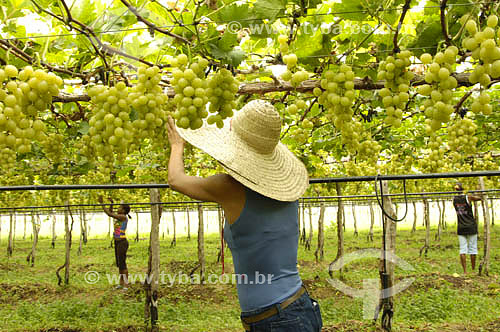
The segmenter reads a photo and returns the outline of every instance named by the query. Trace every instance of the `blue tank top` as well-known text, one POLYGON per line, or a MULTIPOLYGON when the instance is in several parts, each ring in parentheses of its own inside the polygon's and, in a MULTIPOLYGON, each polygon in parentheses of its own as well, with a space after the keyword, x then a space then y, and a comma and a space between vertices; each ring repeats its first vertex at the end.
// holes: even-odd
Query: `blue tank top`
POLYGON ((298 201, 290 202, 282 202, 268 198, 245 187, 246 191, 246 200, 245 205, 238 219, 231 225, 226 221, 224 228, 224 237, 232 253, 235 270, 239 302, 242 312, 251 311, 281 302, 299 290, 302 284, 297 267, 297 256, 299 232, 298 227, 298 201))

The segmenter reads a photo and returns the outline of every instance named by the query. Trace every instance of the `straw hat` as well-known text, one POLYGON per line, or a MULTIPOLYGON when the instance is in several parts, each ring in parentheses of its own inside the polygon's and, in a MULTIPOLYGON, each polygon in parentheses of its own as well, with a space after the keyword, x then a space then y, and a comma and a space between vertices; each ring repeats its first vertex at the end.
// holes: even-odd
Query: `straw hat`
POLYGON ((281 201, 294 201, 301 197, 307 188, 309 183, 307 171, 303 163, 288 150, 286 146, 279 141, 281 129, 281 120, 279 114, 270 103, 260 100, 253 100, 244 106, 232 119, 231 128, 227 125, 222 129, 205 125, 201 128, 196 130, 177 128, 180 136, 193 145, 202 150, 220 162, 228 174, 247 187, 267 197, 281 201))

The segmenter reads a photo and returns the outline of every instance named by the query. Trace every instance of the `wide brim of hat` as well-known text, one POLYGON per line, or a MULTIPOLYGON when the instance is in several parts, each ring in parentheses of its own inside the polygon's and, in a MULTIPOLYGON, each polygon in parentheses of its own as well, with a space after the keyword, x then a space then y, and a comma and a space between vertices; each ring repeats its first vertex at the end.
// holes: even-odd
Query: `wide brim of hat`
POLYGON ((308 173, 303 163, 280 141, 271 154, 262 154, 250 147, 236 135, 234 131, 229 130, 227 125, 221 129, 205 125, 196 130, 177 128, 181 137, 194 146, 205 152, 217 160, 232 177, 245 186, 267 197, 281 201, 295 201, 303 195, 309 184, 308 173))

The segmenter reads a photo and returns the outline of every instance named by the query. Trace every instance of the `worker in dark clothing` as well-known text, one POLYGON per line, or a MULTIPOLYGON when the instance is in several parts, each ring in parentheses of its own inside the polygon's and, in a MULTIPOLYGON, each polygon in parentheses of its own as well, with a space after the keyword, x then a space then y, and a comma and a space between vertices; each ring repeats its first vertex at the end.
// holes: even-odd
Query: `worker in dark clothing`
POLYGON ((478 253, 477 241, 478 233, 478 225, 472 209, 471 201, 477 201, 481 199, 479 196, 468 194, 464 194, 464 190, 461 183, 457 182, 453 188, 460 194, 453 198, 453 204, 457 214, 457 232, 459 240, 460 250, 460 261, 463 268, 464 274, 467 274, 466 265, 466 255, 471 255, 471 266, 473 271, 475 269, 476 257, 478 253))

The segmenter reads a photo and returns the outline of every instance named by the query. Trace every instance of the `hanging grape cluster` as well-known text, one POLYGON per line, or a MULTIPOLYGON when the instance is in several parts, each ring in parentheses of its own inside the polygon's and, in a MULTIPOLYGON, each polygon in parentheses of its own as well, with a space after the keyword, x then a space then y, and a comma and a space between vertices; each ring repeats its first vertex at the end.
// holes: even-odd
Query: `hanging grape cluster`
POLYGON ((33 139, 40 141, 44 139, 46 129, 45 125, 37 116, 41 113, 47 112, 47 108, 51 107, 52 97, 58 95, 63 82, 61 78, 52 73, 48 73, 40 69, 34 70, 30 65, 19 71, 14 65, 7 65, 3 68, 0 68, 0 152, 2 159, 2 165, 8 167, 14 167, 16 158, 16 152, 23 154, 31 151, 31 143, 33 139))
POLYGON ((352 119, 353 115, 352 107, 355 99, 354 82, 355 75, 350 66, 342 64, 337 73, 332 70, 326 71, 320 83, 321 88, 315 88, 313 92, 318 98, 319 103, 326 108, 326 112, 325 116, 334 123, 335 127, 341 132, 342 140, 342 144, 345 144, 349 152, 353 153, 359 148, 359 135, 355 124, 352 119))
POLYGON ((233 116, 233 111, 236 107, 235 95, 238 92, 239 86, 237 82, 230 71, 224 68, 222 68, 213 75, 208 82, 208 86, 206 93, 209 99, 209 107, 208 109, 210 113, 216 113, 209 116, 207 120, 207 124, 216 124, 218 128, 222 128, 224 125, 223 120, 233 116))
POLYGON ((88 90, 88 94, 91 98, 93 106, 91 115, 89 121, 89 127, 88 134, 84 135, 83 139, 86 144, 87 150, 83 152, 93 159, 99 157, 103 160, 102 164, 104 168, 111 168, 115 159, 115 154, 119 155, 120 159, 124 158, 128 151, 128 147, 132 143, 134 127, 133 127, 129 117, 130 109, 128 90, 124 82, 119 82, 116 86, 110 87, 99 85, 94 86, 88 90))
POLYGON ((458 49, 454 46, 450 46, 443 52, 438 52, 433 58, 429 53, 424 53, 420 58, 423 63, 428 65, 428 70, 424 77, 427 84, 420 86, 418 90, 419 94, 431 97, 423 103, 426 120, 426 133, 430 134, 440 129, 442 124, 450 121, 450 115, 454 112, 453 95, 453 91, 458 85, 456 78, 451 75, 458 53, 458 49))
POLYGON ((413 72, 409 71, 409 66, 412 64, 410 59, 413 54, 409 51, 402 51, 404 52, 397 53, 396 56, 388 56, 385 61, 382 61, 379 66, 379 70, 377 78, 380 80, 385 80, 384 88, 380 90, 379 94, 382 99, 383 104, 387 111, 386 123, 397 128, 400 127, 404 110, 409 99, 409 95, 410 81, 414 76, 413 72))
POLYGON ((175 94, 173 101, 177 108, 173 116, 176 121, 176 125, 181 128, 199 129, 203 124, 203 119, 209 115, 206 106, 208 101, 207 92, 208 85, 205 76, 205 70, 209 63, 206 59, 201 59, 188 65, 188 56, 181 54, 172 61, 173 70, 172 73, 173 78, 171 82, 174 88, 175 94))
POLYGON ((62 134, 54 133, 50 133, 44 137, 44 138, 41 142, 42 147, 46 156, 53 164, 57 164, 62 161, 64 141, 64 137, 62 134))
POLYGON ((421 161, 421 167, 423 171, 431 173, 437 171, 445 165, 445 154, 446 150, 443 145, 443 142, 441 137, 434 133, 430 135, 429 141, 427 146, 430 150, 429 155, 421 161))
MULTIPOLYGON (((473 84, 480 83, 482 89, 487 89, 491 82, 491 78, 495 79, 500 77, 500 49, 499 44, 496 39, 500 38, 500 29, 498 29, 498 17, 492 14, 487 20, 487 25, 482 31, 478 30, 477 23, 473 20, 467 21, 465 27, 470 36, 464 39, 462 46, 472 52, 472 58, 479 61, 473 72, 469 77, 469 81, 473 84)), ((487 92, 483 91, 480 98, 472 104, 472 108, 473 112, 487 115, 491 114, 493 109, 489 101, 489 96, 487 92)))
POLYGON ((463 157, 471 155, 476 152, 476 146, 478 138, 474 136, 477 126, 472 119, 468 118, 460 118, 453 122, 451 126, 448 127, 448 145, 452 151, 451 156, 453 162, 458 162, 463 159, 463 157))
POLYGON ((125 159, 126 155, 137 148, 142 140, 147 138, 153 141, 164 140, 164 124, 167 119, 167 104, 168 98, 159 85, 161 78, 158 66, 148 67, 140 66, 137 72, 138 82, 133 88, 128 88, 124 82, 120 82, 111 87, 100 85, 93 86, 87 91, 93 105, 90 117, 88 134, 83 136, 83 153, 93 160, 99 159, 105 173, 110 171, 116 159, 121 162, 125 159))
POLYGON ((158 139, 163 140, 165 130, 164 125, 167 120, 167 105, 168 97, 159 84, 161 81, 161 73, 157 66, 148 67, 144 65, 138 68, 138 83, 130 89, 128 96, 128 103, 132 106, 131 119, 135 131, 135 135, 139 140, 147 138, 154 140, 158 139))

